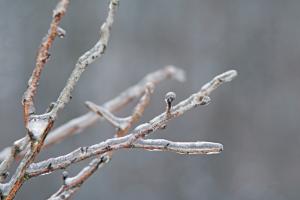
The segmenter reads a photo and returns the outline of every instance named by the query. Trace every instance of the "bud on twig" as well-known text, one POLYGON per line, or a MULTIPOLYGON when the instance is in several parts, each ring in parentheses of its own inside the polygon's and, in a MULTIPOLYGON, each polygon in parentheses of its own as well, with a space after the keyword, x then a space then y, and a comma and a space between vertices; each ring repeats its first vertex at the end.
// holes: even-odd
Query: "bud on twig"
POLYGON ((170 111, 172 102, 176 99, 176 94, 173 92, 168 92, 165 96, 165 101, 167 105, 166 112, 169 113, 170 111))
POLYGON ((68 173, 67 171, 63 171, 62 176, 63 182, 66 186, 66 179, 67 179, 69 174, 68 173))

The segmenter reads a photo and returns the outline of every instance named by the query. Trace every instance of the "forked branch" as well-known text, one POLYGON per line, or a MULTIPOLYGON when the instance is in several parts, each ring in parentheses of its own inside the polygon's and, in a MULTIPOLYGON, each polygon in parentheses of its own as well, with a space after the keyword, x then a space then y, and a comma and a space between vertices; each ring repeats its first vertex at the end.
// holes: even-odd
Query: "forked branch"
POLYGON ((12 200, 24 182, 30 178, 49 173, 59 169, 64 169, 73 164, 89 158, 95 158, 74 177, 69 177, 67 172, 63 172, 63 185, 48 199, 69 199, 97 169, 110 161, 113 152, 122 149, 140 149, 150 151, 167 151, 182 154, 216 154, 223 150, 222 144, 209 142, 176 142, 163 139, 145 139, 151 134, 160 129, 164 129, 169 121, 200 105, 207 105, 210 101, 209 95, 223 83, 231 81, 238 73, 234 70, 230 70, 215 77, 198 91, 176 105, 173 104, 177 95, 173 92, 168 92, 165 96, 166 109, 162 113, 151 120, 138 126, 134 130, 130 131, 134 124, 139 121, 150 101, 150 97, 156 85, 162 81, 171 78, 183 81, 184 77, 183 71, 172 66, 168 66, 148 75, 136 85, 129 88, 115 98, 100 106, 91 102, 86 102, 87 106, 91 111, 68 122, 50 132, 59 113, 71 99, 71 94, 83 72, 87 69, 88 65, 92 63, 103 55, 107 47, 114 18, 120 0, 110 0, 107 18, 100 28, 100 37, 94 46, 80 57, 56 101, 50 105, 48 110, 42 114, 36 114, 34 103, 34 99, 36 95, 41 74, 50 55, 49 51, 56 37, 65 37, 65 31, 58 26, 68 7, 69 0, 60 0, 54 10, 50 27, 38 50, 35 67, 28 82, 28 86, 22 99, 24 120, 27 134, 24 138, 15 141, 13 145, 0 152, 0 199, 12 200), (66 138, 80 132, 95 123, 99 119, 105 119, 117 129, 114 138, 86 147, 81 147, 65 155, 47 159, 43 161, 35 163, 34 162, 41 149, 62 141, 66 138), (125 106, 135 98, 140 98, 130 116, 122 118, 115 116, 113 112, 125 106), (22 158, 15 172, 7 183, 3 183, 8 176, 8 171, 12 164, 17 158, 22 158))
MULTIPOLYGON (((134 147, 134 143, 159 129, 164 128, 167 122, 172 119, 180 116, 190 109, 194 108, 199 105, 204 105, 208 104, 210 99, 204 95, 210 94, 211 91, 201 89, 200 91, 192 95, 171 108, 169 115, 165 112, 164 112, 151 120, 147 123, 142 124, 135 128, 132 133, 126 136, 118 138, 109 139, 103 142, 87 147, 82 147, 77 149, 73 151, 68 154, 36 163, 31 164, 27 172, 30 177, 37 176, 42 174, 49 173, 55 170, 65 168, 73 164, 91 157, 109 152, 123 148, 130 148, 134 147), (47 166, 51 166, 50 168, 47 166)), ((219 77, 230 75, 231 79, 227 78, 224 82, 230 81, 232 79, 237 75, 236 71, 232 70, 219 75, 219 77)), ((216 148, 222 147, 218 144, 216 148)), ((213 88, 216 89, 217 87, 213 88)))

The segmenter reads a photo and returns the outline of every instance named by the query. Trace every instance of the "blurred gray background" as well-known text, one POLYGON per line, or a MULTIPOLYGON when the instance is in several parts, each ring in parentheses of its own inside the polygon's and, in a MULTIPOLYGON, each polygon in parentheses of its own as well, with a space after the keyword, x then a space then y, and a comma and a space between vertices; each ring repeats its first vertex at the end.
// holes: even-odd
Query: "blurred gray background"
MULTIPOLYGON (((88 111, 82 102, 89 100, 102 104, 142 78, 146 74, 169 64, 183 68, 187 75, 187 80, 184 84, 169 80, 158 86, 142 121, 147 121, 164 110, 163 98, 165 93, 171 90, 177 92, 177 102, 189 96, 214 76, 226 70, 234 68, 239 71, 239 76, 232 82, 223 86, 212 94, 212 103, 208 106, 196 109, 171 122, 166 130, 156 133, 151 137, 171 139, 177 141, 188 141, 203 140, 223 143, 225 149, 221 154, 209 156, 184 156, 171 153, 147 152, 139 150, 123 150, 116 153, 111 163, 96 173, 75 196, 74 199, 137 199, 150 200, 155 199, 248 200, 265 199, 282 200, 288 199, 295 200, 300 198, 299 186, 300 182, 299 120, 300 52, 300 1, 294 0, 187 0, 154 0, 150 1, 130 0, 121 0, 112 31, 112 37, 105 55, 91 66, 82 77, 74 92, 72 101, 59 116, 56 126, 88 111)), ((49 26, 53 9, 58 1, 22 0, 0 0, 0 11, 0 148, 2 149, 25 134, 22 118, 21 98, 34 65, 37 49, 49 26)), ((51 52, 52 56, 43 73, 36 100, 39 113, 43 112, 49 103, 57 97, 79 56, 93 45, 98 37, 99 27, 106 17, 108 1, 100 0, 72 0, 68 11, 61 25, 67 32, 66 38, 56 40, 51 52)), ((114 129, 107 123, 101 122, 84 132, 42 152, 39 160, 64 154, 80 146, 93 144, 111 137, 114 129)), ((52 174, 32 179, 24 184, 16 199, 46 199, 61 186, 61 171, 52 174)), ((79 171, 87 162, 69 168, 70 176, 79 171)), ((132 105, 117 114, 121 116, 129 115, 132 105)))

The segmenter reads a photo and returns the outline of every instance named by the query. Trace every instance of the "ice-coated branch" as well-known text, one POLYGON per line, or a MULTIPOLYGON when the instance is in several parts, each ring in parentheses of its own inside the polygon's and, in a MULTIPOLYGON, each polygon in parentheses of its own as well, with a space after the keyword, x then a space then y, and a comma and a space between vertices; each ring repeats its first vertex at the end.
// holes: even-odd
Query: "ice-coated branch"
POLYGON ((144 94, 140 99, 133 111, 131 116, 123 118, 120 118, 115 116, 108 110, 91 102, 88 101, 85 103, 89 109, 105 119, 115 127, 117 128, 117 131, 116 136, 119 137, 126 135, 133 124, 137 122, 141 117, 143 114, 145 109, 148 105, 150 101, 150 96, 153 92, 154 88, 154 83, 153 85, 150 81, 146 86, 144 94))
POLYGON ((34 114, 35 113, 34 102, 34 97, 36 93, 40 78, 41 73, 46 63, 50 56, 50 55, 49 51, 56 37, 61 35, 63 29, 59 27, 59 24, 65 14, 66 11, 69 3, 69 0, 60 0, 53 12, 53 16, 51 24, 47 34, 44 38, 41 44, 37 54, 35 67, 29 80, 27 89, 24 94, 22 99, 23 107, 24 121, 26 126, 26 128, 28 123, 30 115, 34 114))
MULTIPOLYGON (((184 71, 180 69, 173 66, 167 66, 154 72, 147 74, 143 79, 133 86, 130 87, 123 92, 119 95, 111 100, 105 103, 101 106, 111 112, 117 111, 122 108, 129 103, 135 98, 141 96, 144 92, 146 88, 149 83, 153 85, 154 87, 158 84, 168 79, 174 79, 178 81, 185 81, 185 76, 184 71)), ((49 133, 44 143, 43 148, 58 143, 62 141, 66 138, 81 132, 90 126, 96 123, 98 119, 103 119, 98 115, 92 112, 88 112, 88 113, 73 119, 57 128, 49 133)), ((18 147, 19 151, 16 152, 17 155, 14 159, 18 157, 23 157, 25 148, 29 142, 29 137, 23 137, 14 143, 21 144, 18 147)), ((0 153, 0 161, 3 161, 7 158, 11 158, 10 153, 14 147, 14 145, 3 149, 0 153)))
MULTIPOLYGON (((197 155, 206 154, 215 154, 220 153, 223 149, 222 144, 209 142, 175 142, 167 140, 161 139, 140 139, 133 143, 129 148, 136 148, 145 150, 150 151, 165 151, 174 152, 180 154, 199 154, 197 155)), ((104 164, 109 162, 110 158, 109 156, 101 156, 92 160, 87 167, 83 168, 77 175, 71 178, 65 178, 64 183, 57 192, 50 197, 49 200, 60 200, 69 199, 81 186, 96 170, 104 165, 104 164)))
MULTIPOLYGON (((40 150, 44 140, 47 134, 50 130, 53 124, 53 122, 50 118, 45 115, 35 115, 34 101, 34 97, 36 93, 41 73, 50 55, 49 50, 52 45, 54 40, 56 36, 58 36, 62 29, 58 26, 60 22, 66 11, 67 7, 69 3, 69 0, 60 0, 57 5, 53 12, 53 16, 48 33, 43 40, 41 45, 38 51, 36 61, 36 65, 30 78, 28 82, 28 87, 24 94, 22 99, 24 120, 26 129, 31 142, 31 147, 26 153, 23 159, 20 163, 11 179, 10 179, 9 183, 5 184, 5 189, 1 192, 5 199, 8 200, 14 199, 17 192, 23 183, 26 170, 33 161, 40 150), (32 127, 33 123, 37 125, 36 127, 32 127)), ((2 162, 0 167, 1 171, 0 174, 6 174, 8 169, 12 163, 17 154, 19 150, 17 145, 14 145, 10 152, 9 156, 2 162)), ((25 143, 24 148, 28 145, 25 143)))
MULTIPOLYGON (((65 14, 67 7, 69 3, 69 0, 61 0, 57 5, 53 12, 53 17, 47 34, 44 38, 40 46, 37 54, 35 67, 30 78, 28 82, 28 87, 24 93, 22 101, 23 105, 23 110, 24 120, 26 128, 28 124, 30 116, 35 113, 34 102, 34 97, 36 93, 40 78, 41 73, 50 55, 49 50, 53 44, 54 40, 58 34, 59 24, 61 20, 65 14)), ((4 181, 8 170, 13 162, 19 151, 18 145, 14 144, 11 149, 7 149, 7 155, 6 157, 0 165, 0 182, 4 181)))
POLYGON ((84 103, 86 104, 86 106, 93 112, 94 112, 105 119, 116 128, 120 130, 124 129, 125 127, 131 119, 131 117, 121 118, 114 115, 108 110, 103 107, 99 106, 92 102, 88 101, 84 103))
POLYGON ((83 54, 78 60, 73 71, 72 72, 65 86, 61 92, 50 113, 51 117, 51 118, 55 119, 59 110, 63 109, 66 104, 70 101, 72 91, 73 91, 75 86, 83 72, 84 72, 89 64, 93 63, 96 59, 100 57, 104 54, 107 47, 110 36, 110 32, 112 25, 114 21, 114 17, 118 6, 119 0, 111 0, 109 6, 108 16, 107 16, 106 20, 102 25, 100 29, 100 34, 99 41, 88 51, 83 54))
POLYGON ((223 149, 223 145, 218 143, 206 142, 201 141, 193 142, 173 142, 168 140, 162 139, 141 139, 132 144, 132 148, 140 148, 145 150, 154 151, 168 151, 177 153, 182 154, 215 154, 220 153, 223 149))
POLYGON ((202 87, 200 91, 202 94, 203 95, 208 95, 214 90, 219 87, 219 86, 225 82, 229 82, 234 79, 237 75, 237 71, 235 70, 229 70, 215 77, 209 82, 202 87))
POLYGON ((52 195, 48 200, 63 200, 70 199, 75 192, 79 190, 82 184, 91 176, 95 173, 97 169, 101 168, 104 164, 109 162, 110 160, 108 156, 101 156, 98 158, 96 158, 91 161, 88 166, 84 167, 76 176, 72 177, 65 177, 63 181, 64 182, 57 192, 52 195))
MULTIPOLYGON (((106 109, 91 102, 86 102, 86 104, 91 110, 104 118, 110 122, 114 126, 117 128, 117 133, 116 131, 115 137, 121 137, 127 134, 132 125, 138 121, 139 121, 150 101, 150 97, 153 92, 154 88, 155 88, 153 83, 149 82, 146 86, 144 94, 140 99, 133 111, 132 115, 126 118, 119 118, 115 116, 106 109)), ((76 186, 69 187, 63 186, 51 197, 54 198, 62 199, 62 197, 71 197, 76 191, 80 189, 81 185, 99 168, 97 163, 101 163, 101 167, 111 159, 113 154, 113 150, 104 154, 97 158, 95 158, 90 162, 88 167, 83 168, 76 176, 76 180, 80 180, 80 184, 76 184, 76 186), (108 161, 106 162, 101 162, 104 158, 108 161)))
MULTIPOLYGON (((29 177, 36 176, 54 171, 55 170, 65 168, 72 164, 83 160, 91 157, 97 155, 103 154, 107 152, 117 150, 123 148, 129 148, 138 140, 145 137, 150 134, 161 128, 165 127, 167 122, 173 118, 178 117, 182 115, 187 111, 200 105, 204 105, 208 104, 210 99, 207 95, 213 90, 208 87, 208 92, 204 92, 201 90, 187 98, 171 108, 169 113, 164 112, 151 120, 147 123, 142 124, 135 128, 132 133, 126 136, 118 138, 109 139, 105 141, 88 147, 82 148, 75 150, 68 154, 54 158, 49 159, 38 163, 33 163, 29 168, 27 172, 29 177), (48 167, 50 164, 51 168, 48 167)), ((214 87, 215 90, 218 87, 214 87)), ((226 74, 227 72, 223 73, 226 74)))
MULTIPOLYGON (((93 62, 98 57, 104 54, 110 36, 110 32, 116 9, 118 5, 118 0, 111 0, 109 7, 109 11, 106 20, 102 25, 100 31, 100 38, 94 47, 80 57, 66 84, 59 96, 56 102, 51 105, 51 109, 47 113, 40 115, 34 115, 33 97, 37 87, 40 74, 42 67, 37 67, 38 69, 37 75, 33 75, 34 80, 38 79, 32 83, 30 78, 29 83, 29 87, 33 84, 33 89, 26 91, 23 99, 24 109, 24 117, 25 123, 31 143, 29 149, 20 163, 16 171, 7 185, 7 191, 2 192, 7 200, 13 199, 19 189, 26 179, 24 178, 27 168, 34 160, 40 151, 44 143, 45 138, 51 129, 56 118, 59 110, 63 109, 70 99, 73 90, 81 75, 85 70, 89 64, 93 62)), ((63 15, 60 13, 66 8, 62 6, 69 3, 69 0, 63 0, 58 3, 53 15, 56 20, 57 16, 63 15)), ((60 36, 63 31, 59 28, 60 36)), ((56 27, 55 36, 58 35, 56 27)), ((47 54, 48 50, 45 51, 47 54)))

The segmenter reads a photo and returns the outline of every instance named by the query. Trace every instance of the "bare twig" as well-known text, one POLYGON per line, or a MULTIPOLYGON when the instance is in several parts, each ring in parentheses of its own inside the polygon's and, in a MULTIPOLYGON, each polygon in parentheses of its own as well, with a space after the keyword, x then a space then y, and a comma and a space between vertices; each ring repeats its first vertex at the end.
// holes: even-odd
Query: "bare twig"
MULTIPOLYGON (((29 177, 37 176, 43 174, 51 172, 55 170, 65 168, 72 164, 96 155, 99 155, 111 151, 117 150, 123 148, 131 148, 135 146, 132 146, 136 141, 165 126, 167 122, 173 118, 178 117, 185 113, 187 111, 199 105, 206 105, 209 101, 209 97, 204 95, 210 94, 210 92, 217 88, 214 84, 210 85, 215 89, 210 89, 210 87, 206 87, 206 90, 201 89, 200 91, 192 95, 171 108, 168 117, 165 112, 154 118, 148 122, 136 127, 132 133, 128 135, 123 137, 110 139, 100 143, 87 147, 78 149, 68 154, 54 158, 49 159, 41 162, 32 164, 27 171, 29 177), (48 167, 50 164, 51 168, 48 167)), ((227 77, 223 82, 231 81, 236 75, 236 71, 228 71, 216 77, 221 78, 227 77)), ((217 144, 216 148, 220 148, 220 144, 217 144)))
POLYGON ((111 124, 115 127, 120 130, 124 129, 126 125, 127 125, 130 120, 131 117, 122 118, 114 116, 110 111, 102 107, 97 105, 92 102, 86 101, 88 102, 85 102, 86 105, 89 109, 105 119, 111 124))

